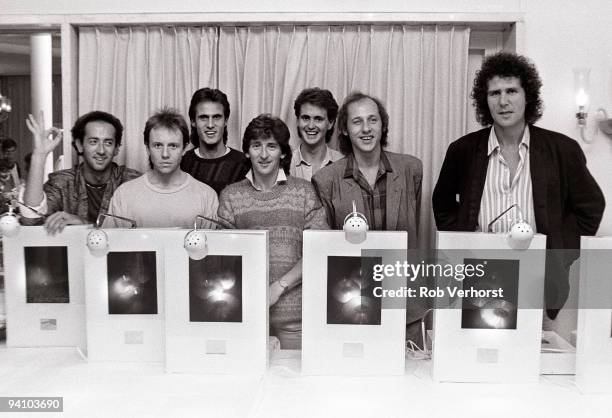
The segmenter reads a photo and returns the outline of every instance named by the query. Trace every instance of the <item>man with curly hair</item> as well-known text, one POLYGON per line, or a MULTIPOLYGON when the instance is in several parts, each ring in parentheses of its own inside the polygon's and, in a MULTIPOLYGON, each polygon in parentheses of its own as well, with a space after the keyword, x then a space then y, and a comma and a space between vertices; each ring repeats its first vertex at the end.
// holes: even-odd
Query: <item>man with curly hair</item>
POLYGON ((531 225, 534 231, 547 235, 547 248, 564 251, 549 252, 546 262, 546 306, 549 317, 554 318, 567 299, 569 291, 568 275, 569 267, 577 256, 581 235, 594 235, 600 223, 605 205, 603 194, 587 168, 585 156, 577 142, 561 134, 533 126, 542 115, 543 104, 540 96, 541 80, 535 67, 526 57, 506 52, 500 52, 485 59, 474 81, 472 95, 478 121, 486 128, 466 135, 450 144, 433 194, 433 209, 438 230, 452 231, 488 231, 490 223, 492 232, 506 232, 511 228, 513 220, 520 218, 531 225), (502 212, 514 204, 520 209, 513 218, 504 217, 491 224, 502 212))

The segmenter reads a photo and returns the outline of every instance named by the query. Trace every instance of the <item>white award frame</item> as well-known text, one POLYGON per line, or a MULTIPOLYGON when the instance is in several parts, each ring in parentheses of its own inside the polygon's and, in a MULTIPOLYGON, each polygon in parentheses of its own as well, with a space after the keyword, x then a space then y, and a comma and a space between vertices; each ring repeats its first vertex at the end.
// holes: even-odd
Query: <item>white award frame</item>
POLYGON ((610 296, 601 297, 601 295, 612 295, 612 282, 609 277, 612 266, 611 258, 602 256, 603 250, 607 250, 612 253, 612 237, 581 237, 580 273, 579 296, 576 348, 576 385, 582 393, 612 393, 612 308, 610 304, 610 296))
POLYGON ((189 259, 183 244, 187 229, 167 233, 165 250, 166 292, 166 372, 182 373, 262 375, 266 371, 268 364, 268 276, 267 231, 246 231, 236 230, 204 231, 207 240, 208 254, 202 261, 206 261, 216 256, 241 256, 241 320, 234 322, 191 321, 190 306, 190 286, 189 259))
POLYGON ((131 252, 155 252, 156 292, 157 314, 109 314, 109 282, 107 266, 108 255, 97 257, 91 254, 85 246, 85 238, 82 245, 85 249, 85 289, 87 328, 88 361, 158 362, 163 362, 164 358, 164 241, 168 230, 158 229, 104 229, 108 239, 110 253, 131 252))
POLYGON ((7 325, 7 347, 67 346, 85 349, 86 343, 84 273, 83 261, 84 241, 87 226, 68 226, 62 232, 52 236, 48 234, 43 226, 20 227, 19 233, 13 238, 3 237, 7 325), (69 303, 27 303, 26 298, 27 287, 26 282, 27 270, 25 252, 25 247, 67 247, 68 287, 69 303))
MULTIPOLYGON (((437 232, 437 248, 441 250, 470 251, 471 258, 489 258, 494 250, 496 259, 519 260, 518 308, 516 318, 516 329, 463 329, 461 324, 462 310, 455 308, 434 309, 432 371, 433 380, 440 382, 485 382, 508 383, 532 383, 538 381, 540 373, 541 347, 543 308, 522 309, 521 301, 542 301, 544 290, 544 253, 546 237, 540 234, 535 235, 528 250, 512 250, 508 247, 506 234, 470 232, 437 232), (539 257, 531 254, 529 250, 542 250, 539 257)), ((463 263, 463 260, 448 260, 452 263, 463 263)))
POLYGON ((303 329, 302 348, 302 374, 309 375, 403 375, 405 371, 405 359, 406 309, 381 309, 380 325, 327 324, 327 294, 328 256, 360 257, 363 250, 401 250, 405 255, 407 248, 407 233, 400 231, 387 232, 379 231, 367 232, 367 239, 359 244, 350 243, 346 240, 344 231, 324 231, 306 230, 303 239, 303 280, 302 325, 303 329))

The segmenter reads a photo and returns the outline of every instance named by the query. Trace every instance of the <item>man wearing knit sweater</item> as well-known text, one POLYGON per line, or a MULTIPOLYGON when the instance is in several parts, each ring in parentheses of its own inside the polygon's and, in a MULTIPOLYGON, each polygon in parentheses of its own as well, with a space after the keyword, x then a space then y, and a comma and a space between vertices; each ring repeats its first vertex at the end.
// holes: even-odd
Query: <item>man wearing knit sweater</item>
POLYGON ((191 123, 191 139, 194 149, 187 151, 181 160, 181 169, 190 174, 196 179, 210 186, 219 194, 226 185, 244 179, 249 168, 244 155, 240 152, 227 146, 228 135, 227 130, 227 123, 230 113, 230 106, 226 95, 219 89, 203 88, 198 90, 193 94, 189 109, 189 115, 191 123))
POLYGON ((260 115, 251 121, 245 131, 243 142, 243 150, 249 161, 251 168, 244 180, 227 186, 221 193, 218 214, 220 221, 234 228, 268 230, 269 246, 269 297, 271 333, 279 338, 282 349, 299 349, 301 345, 301 291, 302 269, 302 231, 306 229, 328 229, 323 208, 311 184, 305 180, 287 175, 291 158, 291 149, 289 145, 290 132, 284 122, 278 118, 267 115, 260 115))
MULTIPOLYGON (((111 200, 109 213, 134 220, 138 227, 174 227, 191 228, 197 215, 215 218, 218 205, 217 195, 211 187, 195 179, 180 169, 181 154, 189 141, 189 130, 183 117, 173 110, 162 110, 148 119, 144 131, 144 141, 152 170, 137 179, 125 183, 116 190, 111 200)), ((115 218, 107 217, 103 226, 126 227, 125 222, 115 218)), ((202 227, 215 228, 210 223, 202 227)))

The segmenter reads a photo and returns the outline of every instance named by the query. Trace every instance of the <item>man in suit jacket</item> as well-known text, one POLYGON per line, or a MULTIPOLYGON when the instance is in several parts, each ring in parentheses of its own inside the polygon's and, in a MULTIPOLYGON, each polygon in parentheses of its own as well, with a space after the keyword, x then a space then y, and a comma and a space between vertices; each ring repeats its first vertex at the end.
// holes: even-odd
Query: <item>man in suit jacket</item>
POLYGON ((355 201, 357 210, 366 216, 370 230, 399 230, 408 231, 408 248, 417 248, 417 234, 421 196, 422 162, 414 156, 398 154, 382 150, 387 144, 389 117, 382 103, 376 98, 358 92, 350 95, 346 98, 338 114, 339 143, 341 152, 348 156, 323 168, 313 176, 312 181, 326 211, 329 225, 335 229, 342 229, 345 216, 352 212, 352 202, 355 201))
MULTIPOLYGON (((418 248, 418 225, 421 199, 422 163, 418 158, 410 155, 402 155, 382 150, 387 144, 389 117, 382 103, 376 98, 357 92, 346 98, 338 114, 339 143, 341 152, 347 156, 321 169, 312 177, 312 181, 325 209, 330 227, 334 229, 342 229, 345 217, 352 212, 352 201, 356 203, 356 209, 366 217, 370 230, 408 231, 408 248, 413 249, 418 248)), ((426 312, 426 307, 422 306, 422 301, 411 299, 407 306, 407 338, 421 345, 422 339, 419 324, 426 312)))
MULTIPOLYGON (((541 81, 535 67, 523 56, 502 52, 485 59, 476 77, 472 94, 479 122, 486 128, 458 139, 449 146, 433 195, 433 210, 438 229, 456 231, 487 231, 489 223, 510 205, 516 204, 522 209, 518 216, 529 223, 536 232, 547 235, 547 248, 565 251, 548 252, 546 263, 546 303, 549 316, 554 319, 569 295, 568 268, 578 255, 581 235, 595 235, 605 207, 603 194, 586 166, 586 159, 579 145, 573 140, 561 134, 532 125, 542 116, 542 102, 540 98, 541 81)), ((506 217, 492 224, 494 232, 507 232, 512 224, 506 217)))

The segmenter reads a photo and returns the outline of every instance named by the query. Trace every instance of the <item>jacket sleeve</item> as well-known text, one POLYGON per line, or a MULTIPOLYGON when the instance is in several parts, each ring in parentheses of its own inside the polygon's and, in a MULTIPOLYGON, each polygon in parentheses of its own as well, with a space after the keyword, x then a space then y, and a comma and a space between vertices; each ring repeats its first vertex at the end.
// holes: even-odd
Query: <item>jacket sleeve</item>
POLYGON ((595 235, 597 231, 602 218, 605 207, 605 198, 598 184, 589 171, 586 164, 586 158, 582 150, 578 144, 574 142, 575 149, 571 153, 572 155, 568 157, 570 168, 568 177, 569 193, 568 197, 575 216, 580 235, 595 235))
POLYGON ((432 205, 437 229, 441 231, 457 229, 459 205, 457 198, 459 191, 459 182, 461 164, 459 152, 456 148, 456 143, 452 143, 447 150, 438 179, 433 191, 432 200, 432 205))
POLYGON ((311 181, 325 211, 327 219, 327 223, 331 229, 339 229, 335 223, 335 217, 334 210, 332 202, 332 183, 328 178, 322 176, 318 176, 317 173, 312 177, 311 181))

